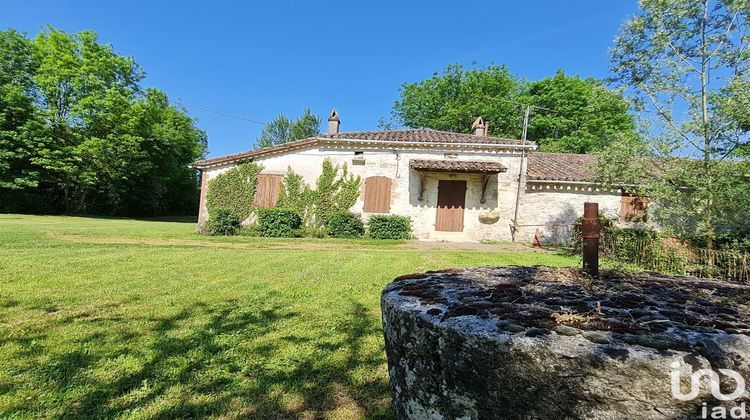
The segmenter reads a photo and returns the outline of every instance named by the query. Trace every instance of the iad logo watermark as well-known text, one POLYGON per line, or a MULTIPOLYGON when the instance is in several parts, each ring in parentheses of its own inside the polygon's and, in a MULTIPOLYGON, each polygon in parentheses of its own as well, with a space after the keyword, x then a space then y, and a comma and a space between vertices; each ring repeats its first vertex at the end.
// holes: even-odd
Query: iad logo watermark
MULTIPOLYGON (((719 374, 715 371, 711 369, 700 369, 692 372, 690 379, 690 391, 687 393, 683 393, 680 386, 680 381, 681 375, 679 362, 673 362, 671 365, 672 369, 671 374, 671 391, 674 398, 683 401, 690 401, 698 397, 700 392, 701 380, 707 377, 712 396, 719 401, 731 401, 735 400, 744 394, 746 389, 746 384, 744 378, 736 371, 729 369, 718 369, 718 372, 735 381, 735 387, 734 391, 728 394, 724 394, 720 388, 721 383, 719 374)), ((711 418, 714 419, 746 419, 747 417, 745 401, 734 407, 728 408, 721 406, 709 408, 707 403, 703 403, 701 415, 705 419, 711 418)))

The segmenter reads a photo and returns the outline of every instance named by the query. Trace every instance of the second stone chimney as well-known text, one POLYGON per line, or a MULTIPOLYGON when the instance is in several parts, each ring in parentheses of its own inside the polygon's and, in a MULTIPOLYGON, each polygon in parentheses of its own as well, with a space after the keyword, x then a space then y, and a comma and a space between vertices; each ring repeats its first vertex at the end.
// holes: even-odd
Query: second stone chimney
POLYGON ((482 136, 486 136, 487 134, 488 127, 482 117, 480 116, 475 120, 471 127, 471 130, 473 135, 482 136))
POLYGON ((339 133, 340 121, 337 111, 333 109, 328 119, 328 135, 336 135, 339 133))

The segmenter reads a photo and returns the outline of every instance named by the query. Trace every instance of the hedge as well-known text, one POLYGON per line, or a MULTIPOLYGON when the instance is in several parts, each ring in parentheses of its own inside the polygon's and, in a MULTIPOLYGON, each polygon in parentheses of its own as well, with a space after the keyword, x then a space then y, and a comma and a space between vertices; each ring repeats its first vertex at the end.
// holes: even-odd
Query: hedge
POLYGON ((206 228, 211 235, 221 235, 228 236, 235 235, 240 227, 240 220, 235 216, 232 213, 228 208, 220 208, 214 210, 214 211, 206 222, 206 228))
POLYGON ((410 218, 404 216, 390 215, 374 215, 369 218, 368 227, 370 237, 376 239, 407 239, 411 238, 411 222, 410 218))
POLYGON ((294 237, 300 235, 302 220, 299 214, 294 209, 282 208, 263 208, 257 210, 258 217, 257 221, 259 233, 263 236, 268 237, 294 237))
POLYGON ((332 237, 341 238, 358 238, 363 236, 365 230, 364 228, 364 224, 359 216, 350 212, 336 212, 330 218, 327 227, 328 235, 332 237))

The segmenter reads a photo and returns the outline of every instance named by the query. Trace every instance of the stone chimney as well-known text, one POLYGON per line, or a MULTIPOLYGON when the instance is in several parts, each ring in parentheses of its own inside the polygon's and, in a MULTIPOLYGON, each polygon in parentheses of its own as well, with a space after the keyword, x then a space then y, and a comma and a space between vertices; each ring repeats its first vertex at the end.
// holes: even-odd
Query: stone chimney
POLYGON ((485 124, 484 136, 489 136, 489 132, 490 122, 491 121, 487 120, 486 119, 485 124))
POLYGON ((482 117, 477 117, 477 118, 474 122, 471 127, 472 134, 474 135, 481 136, 485 136, 487 132, 487 127, 482 117))
POLYGON ((333 109, 328 119, 328 135, 336 135, 339 133, 340 121, 337 111, 333 109))

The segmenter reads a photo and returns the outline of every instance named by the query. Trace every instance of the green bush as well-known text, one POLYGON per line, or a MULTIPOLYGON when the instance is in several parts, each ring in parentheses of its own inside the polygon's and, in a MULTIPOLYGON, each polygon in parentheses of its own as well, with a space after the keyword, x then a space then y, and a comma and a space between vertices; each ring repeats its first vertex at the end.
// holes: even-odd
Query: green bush
POLYGON ((750 232, 730 231, 732 232, 720 232, 716 234, 715 244, 719 249, 744 253, 750 253, 750 232))
POLYGON ((358 238, 363 236, 364 232, 364 224, 359 216, 359 215, 349 212, 336 212, 330 218, 327 227, 329 236, 339 238, 358 238))
POLYGON ((375 239, 409 239, 411 236, 411 221, 408 217, 393 215, 374 215, 369 218, 368 228, 369 230, 369 236, 375 239))
POLYGON ((232 210, 225 208, 220 208, 214 210, 209 218, 206 222, 206 228, 210 235, 221 235, 228 236, 235 235, 240 228, 240 222, 239 218, 232 214, 232 210))
POLYGON ((299 236, 301 232, 301 227, 302 221, 300 216, 294 209, 282 208, 264 208, 258 210, 258 230, 262 236, 269 237, 292 237, 299 236))

